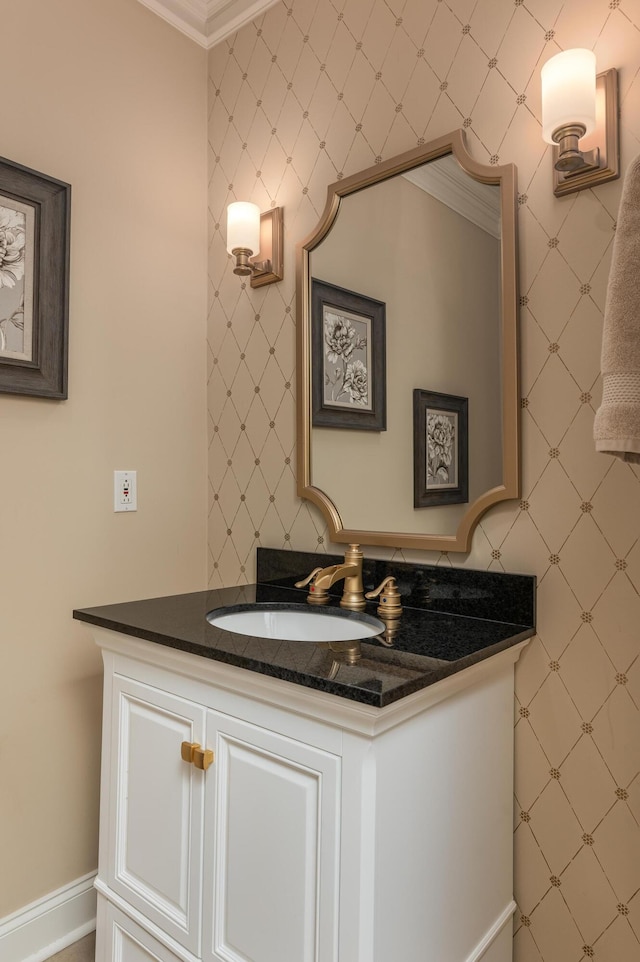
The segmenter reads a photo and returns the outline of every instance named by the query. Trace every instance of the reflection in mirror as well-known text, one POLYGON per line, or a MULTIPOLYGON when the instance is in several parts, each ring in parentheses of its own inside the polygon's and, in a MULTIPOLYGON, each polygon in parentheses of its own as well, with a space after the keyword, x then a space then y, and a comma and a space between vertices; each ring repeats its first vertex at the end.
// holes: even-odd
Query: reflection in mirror
MULTIPOLYGON (((330 523, 334 540, 467 551, 475 522, 491 503, 517 495, 517 377, 515 347, 515 180, 513 167, 482 167, 465 152, 460 131, 423 148, 330 187, 327 210, 316 233, 300 248, 299 363, 299 493, 320 505, 330 523), (364 359, 361 334, 349 339, 349 326, 358 329, 345 305, 368 302, 383 302, 386 316, 386 355, 383 372, 386 406, 386 431, 353 428, 354 419, 341 420, 353 378, 354 339, 364 359), (319 306, 310 298, 313 280, 343 291, 324 309, 329 319, 342 318, 344 353, 310 335, 319 306), (343 381, 349 369, 339 411, 311 418, 308 395, 319 379, 343 381), (443 416, 423 417, 420 429, 428 434, 421 444, 414 436, 414 391, 446 395, 443 416), (468 420, 468 488, 458 484, 457 436, 461 423, 453 412, 462 403, 468 420), (419 498, 413 487, 421 477, 426 497, 419 498), (428 496, 439 491, 452 493, 444 498, 428 496), (416 453, 427 463, 416 464, 416 453)), ((360 393, 353 396, 352 411, 369 403, 360 393)))

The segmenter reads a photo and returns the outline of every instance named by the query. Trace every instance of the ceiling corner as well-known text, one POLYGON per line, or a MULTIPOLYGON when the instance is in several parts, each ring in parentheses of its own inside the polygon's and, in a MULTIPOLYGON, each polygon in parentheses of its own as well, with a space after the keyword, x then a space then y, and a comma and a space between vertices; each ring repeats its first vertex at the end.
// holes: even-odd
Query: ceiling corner
POLYGON ((251 21, 280 0, 138 0, 144 5, 177 29, 205 48, 210 49, 251 21))

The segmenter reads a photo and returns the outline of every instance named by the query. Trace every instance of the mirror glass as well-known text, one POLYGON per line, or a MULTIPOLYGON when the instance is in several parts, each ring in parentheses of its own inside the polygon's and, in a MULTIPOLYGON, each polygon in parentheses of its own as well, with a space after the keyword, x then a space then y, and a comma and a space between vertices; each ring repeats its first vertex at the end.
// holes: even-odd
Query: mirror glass
POLYGON ((462 132, 455 133, 331 186, 324 216, 315 232, 299 249, 298 372, 299 494, 318 503, 330 523, 333 540, 468 551, 472 532, 481 514, 496 501, 517 495, 517 389, 515 243, 515 173, 512 166, 486 167, 475 162, 465 151, 462 132))

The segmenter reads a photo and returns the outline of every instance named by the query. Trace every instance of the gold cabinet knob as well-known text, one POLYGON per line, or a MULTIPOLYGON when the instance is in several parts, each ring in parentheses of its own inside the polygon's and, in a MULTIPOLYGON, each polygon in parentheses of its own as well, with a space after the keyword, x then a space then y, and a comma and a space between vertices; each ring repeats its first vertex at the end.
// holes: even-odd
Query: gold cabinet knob
POLYGON ((181 743, 181 756, 182 760, 189 763, 193 763, 195 750, 200 748, 199 743, 190 743, 185 741, 181 743))
POLYGON ((181 742, 181 758, 188 763, 193 763, 198 770, 206 771, 214 761, 214 755, 213 751, 206 749, 202 749, 199 743, 181 742))
POLYGON ((206 771, 214 761, 214 754, 212 750, 206 749, 202 749, 198 746, 194 749, 193 762, 194 766, 202 771, 206 771))

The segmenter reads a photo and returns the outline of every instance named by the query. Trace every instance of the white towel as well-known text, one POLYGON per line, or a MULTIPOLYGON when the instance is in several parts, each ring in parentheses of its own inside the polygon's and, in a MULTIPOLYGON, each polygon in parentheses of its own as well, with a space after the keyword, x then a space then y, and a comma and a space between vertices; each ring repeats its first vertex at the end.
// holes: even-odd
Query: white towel
POLYGON ((594 438, 597 451, 620 457, 623 461, 640 463, 640 155, 630 165, 625 175, 614 243, 606 298, 601 359, 601 370, 603 381, 603 398, 594 420, 594 438))

